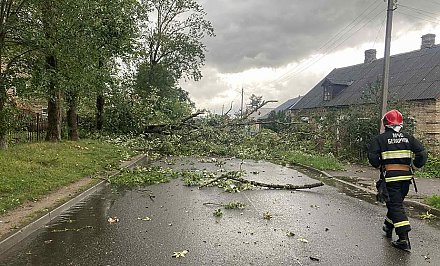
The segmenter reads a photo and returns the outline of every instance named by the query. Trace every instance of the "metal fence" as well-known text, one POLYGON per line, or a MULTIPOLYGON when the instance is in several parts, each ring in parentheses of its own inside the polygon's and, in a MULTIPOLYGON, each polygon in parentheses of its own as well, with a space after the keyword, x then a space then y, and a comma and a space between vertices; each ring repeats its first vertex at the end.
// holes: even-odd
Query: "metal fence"
POLYGON ((21 116, 17 119, 15 127, 8 132, 8 140, 13 143, 34 142, 44 140, 46 131, 47 131, 47 127, 48 123, 47 118, 43 118, 38 112, 35 116, 21 116))

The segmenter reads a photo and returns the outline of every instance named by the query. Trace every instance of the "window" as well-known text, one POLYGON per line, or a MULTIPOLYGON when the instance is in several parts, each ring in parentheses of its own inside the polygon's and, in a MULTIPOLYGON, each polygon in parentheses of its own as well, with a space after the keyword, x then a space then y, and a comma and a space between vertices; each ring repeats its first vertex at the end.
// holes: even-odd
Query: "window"
POLYGON ((323 100, 326 101, 330 101, 332 98, 332 91, 330 86, 324 86, 324 95, 323 100))

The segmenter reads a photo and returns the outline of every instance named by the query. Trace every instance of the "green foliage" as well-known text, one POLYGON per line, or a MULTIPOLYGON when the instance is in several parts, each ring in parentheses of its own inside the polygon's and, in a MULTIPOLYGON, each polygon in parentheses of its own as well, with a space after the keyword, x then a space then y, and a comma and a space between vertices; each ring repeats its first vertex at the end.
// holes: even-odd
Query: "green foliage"
POLYGON ((15 207, 24 202, 37 200, 48 193, 78 180, 86 176, 90 176, 106 169, 110 169, 118 166, 120 160, 129 158, 132 153, 127 149, 104 142, 89 140, 84 140, 77 142, 45 143, 38 143, 12 146, 7 150, 0 150, 0 214, 15 207))
POLYGON ((434 195, 430 197, 429 196, 426 200, 425 198, 425 201, 427 204, 432 206, 438 209, 440 209, 440 195, 434 195))
POLYGON ((214 36, 214 32, 211 23, 204 18, 206 14, 201 5, 193 0, 182 0, 177 2, 170 0, 148 0, 143 2, 147 8, 151 8, 152 14, 156 13, 159 19, 152 23, 145 25, 143 31, 147 33, 145 37, 145 58, 150 66, 154 66, 160 64, 164 65, 169 73, 172 73, 174 80, 178 80, 183 77, 199 80, 201 77, 200 67, 204 64, 206 47, 201 40, 206 36, 214 36))
POLYGON ((170 180, 178 177, 178 172, 171 169, 166 169, 159 167, 140 167, 142 168, 137 168, 133 170, 128 170, 118 175, 114 176, 110 178, 110 182, 117 185, 122 186, 126 186, 149 185, 169 182, 170 180))
POLYGON ((277 154, 281 157, 277 160, 282 163, 293 164, 297 164, 309 166, 322 170, 340 170, 344 169, 343 164, 331 154, 321 155, 317 154, 317 155, 305 153, 306 152, 293 150, 291 151, 284 151, 277 154))
POLYGON ((242 191, 248 190, 252 187, 250 184, 228 179, 224 180, 222 180, 218 182, 218 186, 219 188, 223 188, 224 191, 230 193, 238 193, 242 191))
POLYGON ((221 209, 216 209, 213 214, 213 216, 217 217, 218 218, 222 217, 223 215, 223 213, 221 209))
MULTIPOLYGON (((286 131, 294 132, 301 148, 309 153, 312 151, 323 154, 332 153, 339 159, 365 163, 368 146, 372 138, 379 133, 380 118, 380 81, 369 85, 364 92, 360 100, 365 105, 357 105, 323 110, 320 114, 315 114, 315 117, 309 117, 309 123, 297 124, 294 125, 286 131)), ((408 106, 407 104, 396 100, 396 95, 390 95, 388 105, 388 109, 397 109, 401 111, 404 116, 404 130, 411 133, 414 127, 413 122, 409 116, 408 106)))
POLYGON ((224 205, 225 209, 244 209, 246 206, 247 205, 241 202, 237 202, 233 201, 231 202, 230 202, 224 205))
POLYGON ((266 121, 270 121, 273 123, 265 124, 264 123, 263 128, 269 129, 273 131, 278 133, 283 131, 289 128, 289 123, 291 123, 291 116, 287 114, 287 111, 281 111, 275 112, 273 111, 268 114, 268 119, 267 117, 266 121))
POLYGON ((204 180, 215 177, 215 173, 213 173, 205 171, 183 171, 179 173, 179 174, 182 178, 185 185, 188 186, 200 186, 204 180))
POLYGON ((419 175, 427 177, 433 177, 440 178, 440 157, 431 154, 428 155, 428 160, 426 164, 421 170, 422 171, 417 171, 417 175, 419 175))
POLYGON ((257 96, 254 94, 253 93, 250 97, 250 104, 249 104, 252 109, 254 109, 258 107, 262 104, 263 100, 263 97, 261 96, 257 96))
POLYGON ((108 99, 111 104, 106 106, 105 111, 105 116, 106 118, 104 126, 104 131, 116 134, 140 134, 146 126, 148 117, 153 111, 151 107, 142 103, 138 96, 122 88, 118 88, 116 87, 111 90, 108 96, 108 99))

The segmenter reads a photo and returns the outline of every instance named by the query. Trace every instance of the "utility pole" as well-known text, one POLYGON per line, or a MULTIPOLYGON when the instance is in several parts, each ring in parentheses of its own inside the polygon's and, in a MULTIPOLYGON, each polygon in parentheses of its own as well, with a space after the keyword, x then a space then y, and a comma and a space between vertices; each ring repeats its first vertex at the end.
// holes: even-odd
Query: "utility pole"
POLYGON ((243 116, 243 108, 244 94, 244 90, 242 86, 241 99, 241 117, 240 117, 242 120, 243 116))
POLYGON ((381 108, 380 125, 380 133, 384 132, 384 126, 381 120, 384 115, 385 115, 387 108, 388 87, 389 83, 389 78, 390 56, 391 37, 392 27, 392 22, 394 7, 394 5, 397 0, 388 0, 387 15, 386 33, 385 40, 384 63, 383 73, 382 88, 381 104, 382 104, 381 108))

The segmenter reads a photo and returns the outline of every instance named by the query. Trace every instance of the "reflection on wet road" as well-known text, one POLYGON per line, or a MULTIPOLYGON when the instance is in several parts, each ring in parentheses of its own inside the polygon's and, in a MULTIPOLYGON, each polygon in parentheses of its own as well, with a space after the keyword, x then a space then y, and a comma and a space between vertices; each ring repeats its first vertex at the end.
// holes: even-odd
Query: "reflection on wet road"
MULTIPOLYGON (((407 254, 393 248, 387 239, 382 236, 381 227, 385 210, 383 206, 371 204, 367 195, 341 187, 325 186, 307 190, 290 191, 258 188, 237 193, 228 193, 217 187, 199 188, 184 186, 182 180, 173 180, 169 183, 128 190, 118 190, 110 186, 64 215, 56 222, 40 230, 5 254, 0 255, 0 265, 316 265, 434 265, 440 262, 440 234, 437 228, 415 218, 411 219, 413 252, 407 254), (243 209, 225 209, 218 205, 230 202, 241 202, 247 206, 243 209), (220 218, 212 215, 219 208, 223 214, 220 218), (186 255, 182 257, 173 257, 176 251, 186 255), (267 213, 273 218, 268 220, 267 213)), ((243 161, 232 159, 225 161, 222 167, 226 170, 245 169, 248 178, 268 182, 300 184, 317 182, 306 173, 265 162, 243 161)), ((196 159, 184 158, 163 165, 177 169, 198 169, 216 172, 220 167, 214 163, 202 162, 196 159)))

